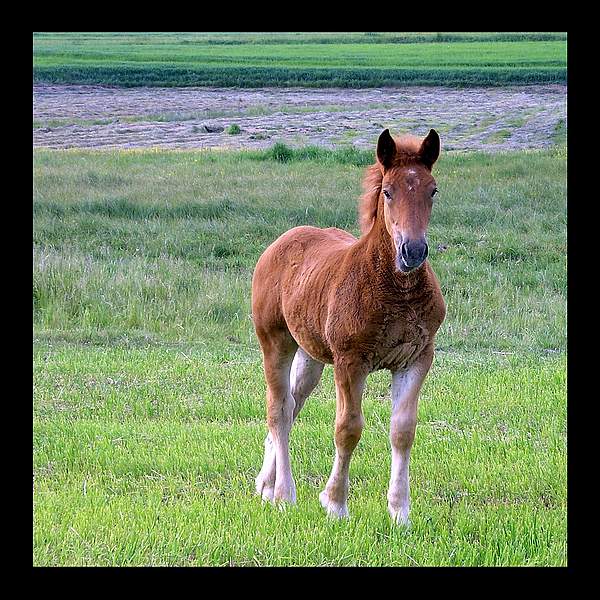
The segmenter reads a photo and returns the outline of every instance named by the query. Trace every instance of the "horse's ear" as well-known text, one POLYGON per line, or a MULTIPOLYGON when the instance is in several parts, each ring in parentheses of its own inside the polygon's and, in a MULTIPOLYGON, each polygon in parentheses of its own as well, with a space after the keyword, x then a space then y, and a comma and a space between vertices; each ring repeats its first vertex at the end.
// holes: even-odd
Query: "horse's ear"
POLYGON ((431 129, 421 145, 419 152, 420 157, 423 163, 430 169, 439 157, 440 151, 440 139, 438 133, 433 129, 431 129))
POLYGON ((377 146, 377 157, 379 161, 385 168, 389 168, 391 166, 396 150, 396 145, 392 137, 389 132, 389 129, 385 129, 379 136, 377 146))

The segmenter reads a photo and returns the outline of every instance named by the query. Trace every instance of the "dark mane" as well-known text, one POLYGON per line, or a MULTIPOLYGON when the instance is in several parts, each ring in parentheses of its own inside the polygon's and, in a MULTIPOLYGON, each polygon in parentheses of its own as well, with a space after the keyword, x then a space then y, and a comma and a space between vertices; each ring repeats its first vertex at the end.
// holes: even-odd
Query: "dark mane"
POLYGON ((370 229, 376 218, 378 201, 381 190, 383 175, 379 164, 376 163, 368 168, 362 184, 363 188, 363 193, 360 198, 359 209, 359 222, 361 235, 366 234, 370 229))
MULTIPOLYGON (((381 191, 383 176, 381 164, 377 161, 376 163, 368 167, 363 182, 363 193, 360 198, 359 207, 359 222, 361 235, 365 235, 370 229, 376 218, 379 198, 381 191)), ((396 145, 396 152, 393 167, 402 166, 409 163, 419 161, 419 151, 423 140, 410 135, 399 138, 394 138, 396 145)))

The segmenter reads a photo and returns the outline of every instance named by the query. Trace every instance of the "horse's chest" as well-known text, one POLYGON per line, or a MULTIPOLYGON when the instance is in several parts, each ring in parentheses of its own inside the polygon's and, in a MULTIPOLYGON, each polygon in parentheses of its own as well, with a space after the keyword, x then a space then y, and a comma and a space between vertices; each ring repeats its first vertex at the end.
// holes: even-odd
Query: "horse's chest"
POLYGON ((395 371, 410 366, 430 341, 430 336, 428 330, 423 321, 416 319, 403 319, 393 320, 383 323, 376 337, 377 342, 373 349, 372 366, 373 370, 388 369, 395 371))

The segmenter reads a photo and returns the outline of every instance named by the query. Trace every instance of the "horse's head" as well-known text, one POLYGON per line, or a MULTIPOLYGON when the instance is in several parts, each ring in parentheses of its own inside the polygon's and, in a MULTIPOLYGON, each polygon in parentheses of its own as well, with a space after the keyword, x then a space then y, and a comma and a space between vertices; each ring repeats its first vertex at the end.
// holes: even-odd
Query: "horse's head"
POLYGON ((428 245, 425 237, 431 213, 434 195, 437 191, 435 180, 431 174, 431 170, 440 153, 440 139, 436 131, 432 129, 422 141, 413 139, 394 141, 387 128, 379 137, 377 147, 377 156, 383 176, 381 190, 383 197, 385 224, 396 252, 396 267, 403 272, 409 272, 423 264, 428 254, 428 245))

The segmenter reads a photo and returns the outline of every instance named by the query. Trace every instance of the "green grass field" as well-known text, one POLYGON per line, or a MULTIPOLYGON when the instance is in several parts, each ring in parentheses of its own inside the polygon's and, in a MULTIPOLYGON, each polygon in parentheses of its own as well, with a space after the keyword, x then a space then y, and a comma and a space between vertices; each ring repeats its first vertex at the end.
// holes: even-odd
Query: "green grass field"
POLYGON ((566 33, 549 33, 391 34, 193 34, 105 33, 101 34, 67 33, 36 33, 34 37, 34 81, 131 86, 225 86, 250 87, 272 86, 349 87, 371 87, 405 85, 497 86, 501 84, 566 83, 566 33))
POLYGON ((430 261, 440 279, 449 314, 438 336, 436 360, 422 392, 411 468, 412 528, 407 531, 391 526, 385 505, 389 471, 390 374, 380 371, 369 378, 364 400, 366 427, 350 468, 349 522, 327 520, 317 500, 332 467, 335 399, 331 366, 291 432, 292 466, 298 489, 298 505, 282 513, 253 495, 266 432, 264 386, 259 350, 250 319, 250 279, 257 257, 280 233, 298 224, 341 227, 357 233, 356 208, 364 166, 372 161, 371 153, 282 148, 258 152, 182 151, 36 151, 34 177, 34 565, 565 565, 567 560, 566 425, 566 156, 563 143, 549 150, 506 153, 445 153, 435 169, 439 188, 429 233, 430 261))

